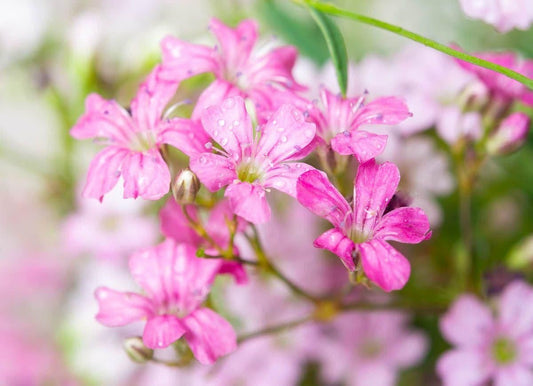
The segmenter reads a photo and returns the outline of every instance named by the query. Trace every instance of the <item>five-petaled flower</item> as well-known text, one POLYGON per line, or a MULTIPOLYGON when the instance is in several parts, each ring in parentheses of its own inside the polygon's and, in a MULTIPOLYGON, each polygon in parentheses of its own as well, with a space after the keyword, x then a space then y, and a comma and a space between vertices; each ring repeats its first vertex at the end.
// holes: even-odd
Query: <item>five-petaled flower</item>
MULTIPOLYGON (((162 53, 162 71, 160 75, 163 79, 180 81, 200 73, 213 73, 217 79, 203 92, 198 101, 196 110, 200 115, 206 107, 218 104, 228 97, 238 95, 252 100, 260 117, 268 115, 279 107, 279 94, 297 92, 306 89, 295 81, 292 75, 292 71, 297 55, 297 50, 291 46, 284 46, 273 49, 263 55, 256 55, 252 52, 257 39, 257 24, 251 20, 242 21, 236 28, 230 28, 215 18, 210 21, 209 27, 218 40, 218 44, 215 48, 203 45, 193 44, 168 36, 161 41, 162 53)), ((193 119, 200 118, 196 114, 193 119)))
POLYGON ((329 146, 336 152, 343 155, 353 155, 362 163, 376 157, 384 151, 388 136, 371 133, 360 129, 362 125, 397 125, 412 115, 408 108, 400 98, 394 97, 382 97, 365 104, 366 94, 356 98, 344 98, 340 95, 336 95, 324 88, 321 91, 321 97, 325 110, 321 111, 314 109, 310 110, 311 116, 317 124, 317 136, 322 139, 319 143, 329 146))
POLYGON ((363 269, 368 278, 386 291, 401 289, 408 280, 410 273, 410 264, 404 256, 386 242, 388 240, 398 241, 404 243, 418 243, 431 237, 429 222, 424 212, 418 208, 400 207, 385 214, 385 209, 396 191, 400 178, 398 168, 392 163, 377 164, 373 159, 359 166, 358 172, 355 180, 353 209, 321 171, 309 171, 301 175, 297 184, 297 197, 299 202, 314 213, 326 219, 333 224, 334 228, 327 231, 317 238, 314 243, 316 247, 328 249, 339 257, 349 271, 357 269, 354 258, 360 256, 363 269))
POLYGON ((94 138, 108 146, 96 155, 91 163, 82 196, 101 199, 113 188, 121 176, 124 182, 124 198, 135 198, 140 197, 151 200, 159 199, 168 192, 171 176, 168 168, 160 153, 160 147, 164 144, 170 144, 189 154, 203 150, 204 139, 199 128, 192 121, 180 118, 160 119, 164 109, 176 91, 177 83, 157 80, 160 66, 156 66, 141 86, 131 104, 131 115, 114 101, 104 99, 96 94, 89 95, 86 100, 86 111, 71 130, 71 135, 78 139, 94 138))
POLYGON ((131 257, 129 265, 133 277, 147 294, 143 295, 130 292, 120 292, 104 287, 98 288, 95 293, 99 306, 99 311, 95 318, 102 324, 112 327, 126 325, 139 320, 147 319, 143 335, 143 340, 146 346, 153 349, 165 348, 183 336, 198 361, 205 364, 213 363, 217 358, 236 349, 236 335, 231 325, 222 317, 210 309, 202 305, 216 276, 219 272, 222 263, 221 259, 200 259, 195 256, 196 249, 192 246, 168 239, 161 244, 155 247, 139 251, 131 257))
POLYGON ((235 214, 253 223, 264 223, 270 219, 271 211, 265 196, 268 189, 273 188, 296 197, 296 180, 302 173, 314 168, 304 163, 290 162, 301 158, 301 150, 313 140, 316 129, 313 123, 306 122, 302 113, 291 105, 282 105, 265 124, 254 130, 243 99, 237 96, 225 99, 221 106, 212 106, 205 110, 202 120, 204 129, 221 147, 212 147, 217 153, 204 153, 191 156, 190 167, 206 187, 211 191, 216 191, 227 185, 225 196, 229 199, 230 205, 235 214))

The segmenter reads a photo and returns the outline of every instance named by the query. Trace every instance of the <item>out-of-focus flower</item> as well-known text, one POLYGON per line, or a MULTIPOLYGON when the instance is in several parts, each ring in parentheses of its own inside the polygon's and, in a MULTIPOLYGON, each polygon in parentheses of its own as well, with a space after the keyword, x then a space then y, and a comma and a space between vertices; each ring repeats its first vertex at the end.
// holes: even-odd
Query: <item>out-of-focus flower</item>
POLYGON ((99 322, 110 327, 126 325, 147 317, 143 335, 143 340, 146 346, 153 349, 165 348, 183 336, 187 342, 198 361, 204 364, 212 363, 219 357, 236 349, 236 336, 231 324, 210 309, 202 306, 221 265, 220 259, 200 259, 196 257, 194 247, 186 244, 179 244, 168 238, 165 242, 153 248, 140 251, 130 258, 130 270, 135 279, 146 292, 146 296, 130 292, 120 292, 104 287, 97 288, 95 295, 99 305, 99 311, 96 317, 99 322))
MULTIPOLYGON (((390 59, 386 60, 375 56, 367 56, 358 65, 353 67, 353 72, 351 88, 352 92, 357 93, 367 90, 373 95, 401 95, 412 113, 412 117, 399 124, 393 131, 398 130, 401 134, 408 135, 428 129, 437 123, 443 109, 457 104, 460 93, 475 77, 455 64, 453 59, 436 51, 420 45, 409 45, 390 59)), ((326 72, 331 72, 328 68, 326 72)))
POLYGON ((397 135, 390 135, 387 147, 379 159, 383 161, 391 161, 400 169, 401 179, 399 186, 399 192, 407 196, 410 200, 410 205, 422 208, 428 217, 430 224, 434 227, 440 223, 442 212, 434 197, 451 193, 454 186, 454 180, 449 170, 448 160, 445 154, 438 151, 431 139, 418 136, 404 138, 397 135))
POLYGON ((124 198, 141 198, 154 200, 160 198, 168 192, 170 183, 170 172, 159 151, 162 144, 170 144, 189 154, 196 151, 203 151, 203 143, 201 136, 190 135, 195 128, 193 121, 177 118, 162 120, 161 116, 164 109, 176 91, 177 83, 158 81, 157 76, 161 68, 157 66, 140 87, 138 92, 131 104, 131 116, 114 101, 107 101, 94 93, 86 99, 86 112, 71 130, 71 135, 78 139, 94 138, 102 141, 108 146, 95 156, 90 166, 85 187, 82 196, 100 199, 113 188, 121 176, 124 182, 124 198))
POLYGON ((210 29, 216 37, 219 45, 214 48, 207 46, 188 43, 170 36, 164 39, 161 44, 163 53, 163 69, 160 76, 165 79, 175 81, 180 81, 197 74, 208 72, 214 73, 216 79, 202 94, 198 101, 198 113, 201 114, 206 107, 219 104, 228 97, 238 95, 244 98, 249 97, 255 104, 256 110, 260 115, 268 114, 281 106, 276 96, 278 91, 296 92, 305 89, 294 80, 291 72, 297 56, 296 48, 289 46, 285 46, 274 49, 262 56, 254 55, 252 52, 257 39, 257 26, 254 21, 246 20, 233 29, 213 18, 210 23, 210 29))
POLYGON ((466 139, 472 142, 478 140, 482 134, 482 116, 477 112, 471 112, 463 113, 458 106, 450 106, 442 109, 439 117, 438 117, 436 129, 440 137, 450 145, 457 143, 460 139, 466 139))
MULTIPOLYGON (((502 104, 507 104, 517 100, 521 101, 529 106, 533 106, 533 91, 529 90, 525 85, 500 73, 463 61, 457 60, 459 65, 476 76, 488 88, 491 98, 496 100, 502 104)), ((515 52, 483 52, 474 54, 480 58, 508 68, 524 75, 529 78, 533 78, 533 60, 522 59, 515 52)))
POLYGON ((489 137, 486 144, 488 152, 493 155, 503 155, 512 153, 521 147, 526 140, 530 124, 530 119, 526 114, 519 112, 511 114, 503 120, 493 133, 489 137))
POLYGON ((341 94, 335 95, 324 87, 321 91, 321 97, 325 112, 319 112, 315 118, 317 125, 317 134, 327 146, 331 145, 333 150, 343 155, 353 155, 361 162, 365 162, 377 156, 384 150, 387 140, 387 136, 374 134, 360 129, 362 125, 395 125, 400 123, 411 115, 406 105, 400 98, 392 97, 385 97, 376 99, 365 104, 365 95, 354 98, 342 98, 341 94))
POLYGON ((63 246, 66 252, 74 255, 87 254, 110 261, 120 261, 136 250, 152 245, 158 238, 157 225, 153 220, 142 215, 144 207, 142 202, 122 199, 122 189, 116 187, 107 194, 107 199, 103 202, 81 199, 79 203, 79 210, 67 217, 62 225, 63 246))
POLYGON ((427 340, 423 333, 408 329, 408 316, 400 312, 387 311, 377 312, 355 312, 342 315, 329 325, 319 326, 314 331, 310 330, 311 336, 307 336, 310 355, 322 364, 322 372, 329 384, 345 381, 347 385, 362 386, 366 385, 379 386, 389 386, 395 385, 399 371, 415 365, 422 359, 427 350, 427 340))
POLYGON ((497 299, 495 313, 474 296, 466 294, 457 299, 440 321, 440 328, 444 337, 456 347, 444 353, 437 363, 437 371, 445 385, 461 386, 480 385, 492 380, 496 386, 510 385, 517 386, 525 386, 533 384, 533 374, 531 361, 533 337, 531 326, 533 325, 533 289, 522 281, 515 281, 508 285, 497 299))
POLYGON ((369 279, 386 291, 399 289, 404 286, 410 276, 410 264, 406 258, 385 241, 390 240, 406 243, 418 243, 431 237, 430 225, 424 212, 419 208, 400 207, 385 214, 385 209, 396 191, 400 180, 398 168, 392 163, 378 164, 373 160, 360 165, 354 184, 354 196, 353 209, 324 174, 318 171, 308 171, 299 178, 297 185, 297 197, 299 202, 314 213, 328 220, 335 226, 321 235, 315 240, 314 245, 331 251, 339 257, 348 270, 353 271, 357 268, 355 259, 360 257, 363 270, 369 279))
POLYGON ((223 149, 215 149, 221 154, 207 153, 192 155, 190 163, 191 168, 210 191, 216 191, 228 184, 225 194, 234 213, 253 223, 264 223, 270 219, 271 210, 265 197, 266 192, 270 187, 296 197, 296 180, 304 172, 313 168, 308 164, 293 161, 302 158, 301 150, 314 140, 316 130, 315 125, 305 121, 302 113, 297 109, 289 105, 284 105, 278 109, 265 125, 254 131, 250 117, 247 112, 244 101, 240 96, 227 98, 220 106, 212 106, 208 108, 202 118, 203 127, 223 149))
POLYGON ((515 28, 524 30, 528 29, 533 21, 533 3, 528 0, 514 0, 510 1, 504 0, 460 0, 461 6, 466 15, 475 19, 482 19, 483 21, 496 27, 499 32, 505 33, 515 28))

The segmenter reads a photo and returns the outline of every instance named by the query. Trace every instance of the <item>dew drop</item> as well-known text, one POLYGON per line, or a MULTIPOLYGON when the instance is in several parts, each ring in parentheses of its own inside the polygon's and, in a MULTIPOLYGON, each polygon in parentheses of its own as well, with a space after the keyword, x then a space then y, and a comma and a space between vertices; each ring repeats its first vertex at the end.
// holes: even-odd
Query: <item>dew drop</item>
POLYGON ((280 140, 282 141, 280 142, 286 143, 288 140, 287 136, 283 135, 284 136, 281 136, 280 140))
POLYGON ((225 120, 223 119, 219 119, 217 122, 220 127, 223 127, 225 124, 225 120))
POLYGON ((200 163, 205 165, 207 162, 207 160, 205 156, 201 156, 199 160, 200 163))
POLYGON ((218 137, 219 132, 217 131, 219 130, 214 130, 213 132, 213 136, 214 138, 218 137))
POLYGON ((279 132, 281 132, 285 131, 285 127, 281 126, 277 128, 278 133, 279 132))
POLYGON ((220 145, 223 146, 224 146, 228 143, 228 139, 226 138, 222 138, 220 141, 220 145))
POLYGON ((240 125, 240 121, 239 120, 235 120, 234 122, 233 120, 233 126, 237 127, 238 126, 240 125))
POLYGON ((204 147, 207 149, 211 149, 213 146, 211 142, 208 142, 204 144, 204 147))

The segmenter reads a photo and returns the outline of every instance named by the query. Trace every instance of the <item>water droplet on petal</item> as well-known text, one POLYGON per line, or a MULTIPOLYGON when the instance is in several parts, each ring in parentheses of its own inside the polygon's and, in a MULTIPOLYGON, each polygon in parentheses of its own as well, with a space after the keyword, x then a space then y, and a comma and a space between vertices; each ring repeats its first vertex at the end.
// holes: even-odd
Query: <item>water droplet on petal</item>
POLYGON ((225 124, 225 120, 223 119, 219 119, 217 122, 217 124, 221 127, 223 127, 225 124))
POLYGON ((228 143, 228 139, 226 138, 222 138, 220 141, 220 145, 223 146, 224 146, 228 143))
POLYGON ((240 121, 239 120, 235 120, 234 122, 233 120, 233 126, 237 127, 238 126, 240 125, 240 121))
POLYGON ((211 149, 213 146, 211 142, 208 142, 204 144, 204 147, 207 149, 211 149))
POLYGON ((281 136, 280 140, 282 141, 280 142, 286 143, 288 140, 287 136, 283 135, 284 136, 281 136))
POLYGON ((199 161, 200 163, 205 165, 207 162, 207 160, 205 156, 201 156, 199 159, 199 161))
POLYGON ((283 132, 285 129, 285 127, 281 126, 277 128, 278 133, 279 132, 283 132))

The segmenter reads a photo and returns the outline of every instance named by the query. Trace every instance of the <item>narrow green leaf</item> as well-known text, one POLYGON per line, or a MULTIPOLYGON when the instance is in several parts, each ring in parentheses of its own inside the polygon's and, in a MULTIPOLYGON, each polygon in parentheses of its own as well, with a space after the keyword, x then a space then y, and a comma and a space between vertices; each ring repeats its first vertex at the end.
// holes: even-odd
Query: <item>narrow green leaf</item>
POLYGON ((334 22, 321 12, 312 7, 308 7, 309 11, 321 30, 327 44, 335 69, 340 90, 343 96, 346 96, 347 85, 348 81, 348 63, 346 47, 343 37, 339 29, 334 22))

